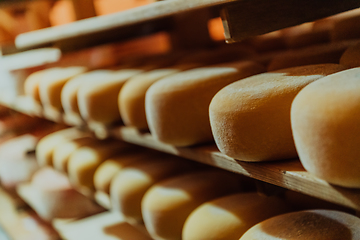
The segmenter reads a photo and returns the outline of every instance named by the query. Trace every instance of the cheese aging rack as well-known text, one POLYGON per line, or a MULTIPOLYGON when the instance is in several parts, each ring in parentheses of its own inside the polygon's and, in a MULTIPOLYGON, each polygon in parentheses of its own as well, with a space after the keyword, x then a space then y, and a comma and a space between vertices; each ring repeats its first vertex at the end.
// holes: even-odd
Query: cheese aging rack
MULTIPOLYGON (((207 27, 207 20, 221 16, 225 32, 225 40, 229 43, 237 42, 248 37, 254 36, 316 20, 360 7, 360 1, 354 0, 323 0, 319 1, 303 0, 278 0, 274 1, 262 0, 164 0, 116 13, 102 16, 98 16, 80 20, 70 24, 48 28, 21 34, 16 39, 15 45, 22 51, 46 47, 53 47, 52 55, 57 55, 50 60, 55 62, 59 58, 58 54, 65 53, 109 43, 125 41, 152 34, 162 31, 169 32, 174 42, 174 47, 183 49, 201 47, 209 43, 207 36, 200 36, 207 27), (180 37, 184 41, 177 41, 180 37)), ((219 151, 214 143, 189 147, 176 147, 156 141, 149 132, 142 132, 132 127, 120 126, 109 127, 104 125, 100 132, 95 132, 96 137, 103 138, 110 136, 133 144, 172 154, 250 177, 283 188, 295 191, 337 204, 354 210, 358 213, 360 209, 360 189, 353 189, 335 186, 313 176, 305 171, 298 159, 256 163, 240 161, 227 156, 219 151)), ((0 104, 19 112, 34 117, 47 118, 41 106, 26 96, 9 97, 0 95, 0 104)), ((68 124, 62 115, 48 120, 64 124, 68 124)), ((11 70, 32 67, 30 63, 28 67, 23 62, 17 67, 13 65, 11 70)), ((87 129, 86 123, 80 127, 87 129)), ((45 56, 44 64, 49 56, 45 56)))

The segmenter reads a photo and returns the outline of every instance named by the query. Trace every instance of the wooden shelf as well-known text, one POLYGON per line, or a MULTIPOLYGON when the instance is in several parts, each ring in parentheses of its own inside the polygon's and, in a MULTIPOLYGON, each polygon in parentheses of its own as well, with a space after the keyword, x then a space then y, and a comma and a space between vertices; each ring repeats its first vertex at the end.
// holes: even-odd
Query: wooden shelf
MULTIPOLYGON (((133 128, 121 126, 109 129, 103 128, 107 131, 107 135, 131 143, 164 152, 182 157, 213 166, 237 173, 275 185, 302 193, 344 206, 360 211, 360 189, 351 189, 335 186, 330 184, 325 181, 315 177, 305 171, 298 159, 282 161, 255 163, 239 161, 220 153, 214 144, 191 147, 177 147, 157 141, 147 132, 143 133, 133 128)), ((12 103, 3 101, 0 98, 0 103, 28 115, 37 116, 42 116, 41 111, 41 107, 26 101, 26 97, 22 97, 12 103), (31 105, 36 106, 36 109, 31 109, 31 105)), ((107 205, 106 200, 103 205, 107 205)))
MULTIPOLYGON (((43 46, 51 44, 55 44, 63 50, 75 50, 96 45, 123 40, 160 31, 169 30, 173 30, 175 22, 168 19, 176 15, 203 9, 211 9, 215 16, 222 16, 226 37, 228 42, 238 41, 244 38, 311 21, 329 16, 338 13, 360 7, 360 2, 356 0, 345 0, 341 1, 335 0, 323 0, 319 1, 305 0, 278 0, 274 1, 262 0, 166 0, 112 14, 85 19, 70 24, 43 29, 21 34, 16 39, 16 46, 19 48, 27 48, 43 46)), ((192 25, 196 26, 197 22, 192 25)))

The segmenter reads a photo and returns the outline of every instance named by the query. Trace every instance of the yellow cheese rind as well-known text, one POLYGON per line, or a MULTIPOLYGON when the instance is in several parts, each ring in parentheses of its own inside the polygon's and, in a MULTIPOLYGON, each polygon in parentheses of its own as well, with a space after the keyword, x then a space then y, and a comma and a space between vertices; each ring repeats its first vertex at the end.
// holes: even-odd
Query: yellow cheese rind
POLYGON ((51 71, 46 73, 41 79, 39 85, 39 89, 40 99, 43 106, 60 111, 62 111, 61 98, 61 91, 64 85, 69 79, 87 71, 87 68, 83 67, 69 67, 65 68, 55 68, 51 71))
POLYGON ((146 120, 145 107, 145 96, 146 92, 151 85, 162 78, 180 71, 180 69, 172 68, 167 69, 160 69, 154 70, 137 75, 127 81, 122 88, 119 94, 118 99, 118 104, 121 117, 125 125, 129 126, 133 126, 139 129, 147 129, 148 125, 146 120))
POLYGON ((53 165, 56 170, 64 172, 67 172, 67 167, 69 158, 72 153, 84 145, 95 144, 98 140, 92 137, 86 136, 86 137, 70 140, 72 141, 67 141, 63 143, 58 144, 54 149, 53 154, 53 165))
POLYGON ((105 79, 99 79, 99 81, 89 83, 91 84, 83 85, 79 90, 77 96, 79 110, 82 118, 89 122, 93 122, 105 124, 109 124, 121 120, 120 115, 118 107, 118 96, 121 89, 123 85, 127 80, 133 76, 142 72, 142 70, 138 69, 122 69, 124 70, 114 71, 105 79))
POLYGON ((347 213, 329 210, 309 210, 297 212, 289 213, 277 216, 264 221, 250 228, 239 240, 274 240, 281 239, 288 240, 292 239, 303 240, 314 239, 318 240, 347 239, 360 239, 360 219, 347 213))
POLYGON ((71 182, 76 186, 80 187, 84 187, 94 189, 94 184, 93 177, 95 172, 97 168, 101 163, 107 159, 120 153, 125 151, 130 148, 126 143, 118 141, 113 141, 109 142, 105 141, 93 146, 85 146, 80 148, 71 154, 68 163, 68 175, 71 182))
POLYGON ((188 160, 159 156, 155 156, 145 161, 139 162, 125 168, 117 174, 111 183, 111 187, 110 191, 111 201, 114 210, 120 211, 124 217, 131 221, 140 222, 142 221, 141 206, 141 201, 146 191, 153 185, 160 180, 175 176, 182 172, 189 171, 194 167, 188 160))
POLYGON ((291 104, 294 98, 299 91, 308 84, 324 76, 346 69, 338 64, 319 64, 292 68, 256 75, 236 82, 227 86, 218 92, 212 100, 210 106, 209 110, 211 126, 215 141, 220 151, 228 156, 245 161, 264 161, 296 158, 297 154, 294 143, 290 123, 290 112, 291 104))
POLYGON ((295 98, 291 108, 291 122, 296 148, 299 154, 300 160, 307 171, 333 184, 349 187, 360 188, 360 164, 359 160, 360 156, 360 129, 359 125, 360 117, 360 68, 353 68, 326 77, 305 87, 295 98))
POLYGON ((94 186, 97 191, 101 191, 108 194, 110 193, 110 184, 117 173, 126 167, 140 161, 146 161, 150 158, 153 153, 145 149, 136 149, 136 151, 129 151, 113 157, 104 161, 96 170, 94 176, 94 186))
POLYGON ((182 240, 205 240, 209 239, 224 240, 238 240, 249 228, 258 223, 269 218, 289 211, 289 207, 284 201, 277 197, 265 197, 255 193, 240 193, 219 198, 205 203, 201 205, 192 212, 187 219, 184 225, 182 236, 182 240))
POLYGON ((142 201, 142 214, 145 226, 151 236, 156 239, 181 239, 182 229, 186 219, 193 210, 204 202, 229 194, 242 190, 242 183, 238 176, 234 174, 217 170, 204 171, 186 174, 171 178, 160 182, 151 187, 146 193, 142 201))
POLYGON ((89 133, 85 133, 75 128, 69 128, 67 129, 61 130, 50 134, 42 138, 38 143, 36 147, 36 157, 38 162, 40 166, 44 166, 53 165, 53 152, 56 147, 60 144, 73 139, 80 138, 84 137, 89 135, 89 133))
POLYGON ((208 109, 212 97, 223 87, 235 81, 264 71, 263 67, 253 62, 236 62, 210 67, 193 69, 172 75, 154 83, 147 91, 145 104, 147 121, 149 126, 150 131, 155 138, 160 141, 177 146, 188 146, 204 142, 208 142, 213 140, 209 122, 208 109))
POLYGON ((109 78, 109 76, 112 71, 108 70, 97 70, 81 74, 73 78, 66 82, 62 89, 61 94, 61 103, 65 114, 72 116, 75 118, 81 119, 77 98, 77 94, 81 86, 86 86, 86 85, 96 81, 100 81, 104 79, 109 78))

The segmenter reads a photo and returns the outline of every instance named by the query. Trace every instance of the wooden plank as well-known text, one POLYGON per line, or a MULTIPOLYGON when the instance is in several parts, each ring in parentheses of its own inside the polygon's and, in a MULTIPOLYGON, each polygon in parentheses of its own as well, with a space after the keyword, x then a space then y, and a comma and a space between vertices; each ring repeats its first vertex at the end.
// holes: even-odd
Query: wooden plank
POLYGON ((81 45, 76 39, 80 38, 84 45, 91 45, 87 42, 96 42, 99 44, 101 39, 107 42, 117 39, 121 39, 125 34, 129 39, 129 35, 141 32, 149 34, 155 30, 159 30, 166 29, 168 21, 154 21, 156 20, 163 19, 172 15, 202 8, 210 7, 231 2, 235 0, 169 0, 154 3, 117 13, 90 18, 82 20, 66 25, 49 28, 21 34, 16 39, 16 47, 23 48, 40 46, 59 41, 70 40, 70 45, 75 43, 81 45), (96 37, 96 41, 92 40, 96 37))
MULTIPOLYGON (((244 162, 229 157, 219 152, 215 145, 205 145, 193 147, 177 147, 157 141, 147 132, 139 132, 137 129, 123 126, 111 129, 102 129, 108 132, 105 134, 125 141, 131 143, 182 157, 213 166, 237 173, 291 190, 299 192, 347 207, 360 211, 360 189, 351 189, 335 186, 330 184, 325 181, 315 177, 306 172, 298 159, 293 160, 257 163, 244 162)), ((103 198, 102 205, 109 205, 108 200, 103 198)), ((21 106, 17 109, 23 109, 21 106)), ((91 196, 93 199, 95 196, 91 196)))
POLYGON ((120 127, 120 128, 112 130, 111 135, 128 142, 154 149, 186 158, 234 172, 256 179, 282 187, 312 196, 338 204, 358 210, 360 210, 360 189, 349 189, 331 185, 325 181, 312 176, 304 170, 299 160, 293 160, 273 162, 253 163, 239 161, 229 157, 219 152, 215 145, 207 145, 203 146, 182 148, 173 146, 156 141, 149 133, 139 133, 136 129, 127 127, 120 127))
POLYGON ((356 0, 316 0, 278 0, 274 1, 262 0, 242 0, 226 6, 222 9, 221 14, 225 31, 226 41, 230 43, 240 41, 247 37, 267 33, 276 30, 312 21, 352 9, 360 7, 360 1, 356 0))

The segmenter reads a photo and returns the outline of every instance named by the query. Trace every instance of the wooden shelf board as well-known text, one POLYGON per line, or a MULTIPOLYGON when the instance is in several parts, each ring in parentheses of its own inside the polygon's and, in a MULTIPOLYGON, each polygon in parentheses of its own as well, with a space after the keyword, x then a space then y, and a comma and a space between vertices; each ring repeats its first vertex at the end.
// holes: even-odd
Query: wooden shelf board
MULTIPOLYGON (((236 160, 221 153, 214 144, 191 147, 175 147, 171 145, 162 143, 154 139, 150 133, 146 132, 140 132, 134 128, 121 126, 107 129, 107 135, 131 143, 164 152, 182 157, 213 166, 237 173, 272 184, 288 189, 303 193, 312 196, 338 204, 355 209, 360 211, 360 189, 351 189, 335 186, 330 184, 325 181, 315 177, 304 170, 299 160, 295 159, 286 161, 264 162, 261 163, 247 162, 236 160)), ((15 110, 20 110, 27 109, 23 113, 28 114, 35 111, 20 105, 22 101, 16 100, 17 106, 15 110)), ((4 105, 11 107, 15 105, 8 102, 4 105)), ((106 201, 102 204, 107 205, 106 201)))
POLYGON ((225 33, 228 42, 239 41, 247 37, 265 33, 306 22, 312 21, 345 11, 360 7, 359 1, 355 0, 346 0, 342 1, 332 0, 331 1, 325 0, 320 1, 304 0, 300 1, 294 0, 278 0, 274 1, 262 0, 167 0, 153 3, 113 14, 88 18, 65 25, 42 29, 21 34, 16 38, 15 43, 18 48, 29 48, 49 45, 54 43, 65 51, 69 51, 106 43, 123 40, 160 31, 169 30, 172 28, 170 21, 164 19, 180 14, 196 10, 209 8, 219 6, 216 10, 216 15, 222 15, 225 33))
POLYGON ((16 39, 15 43, 18 48, 26 48, 46 45, 52 43, 68 39, 82 38, 84 44, 91 40, 87 36, 99 33, 101 38, 106 38, 103 32, 117 30, 112 33, 113 37, 118 37, 122 34, 128 32, 126 28, 137 24, 144 23, 145 25, 139 25, 135 32, 143 30, 149 31, 149 28, 157 28, 153 25, 146 25, 154 21, 161 19, 180 13, 232 2, 235 0, 168 0, 158 2, 124 11, 112 14, 89 18, 65 25, 48 28, 20 34, 16 39))
POLYGON ((355 209, 360 211, 360 189, 349 189, 332 185, 323 180, 314 177, 304 170, 299 160, 295 159, 293 160, 270 162, 255 163, 251 162, 245 162, 233 159, 219 152, 215 145, 207 145, 195 147, 180 148, 176 147, 156 141, 149 133, 141 133, 134 128, 124 127, 111 130, 110 135, 114 136, 128 142, 186 158, 234 172, 256 179, 282 187, 309 195, 338 204, 355 209))

